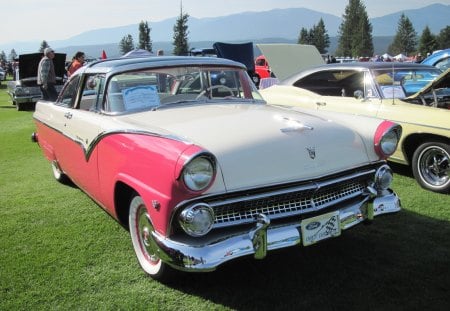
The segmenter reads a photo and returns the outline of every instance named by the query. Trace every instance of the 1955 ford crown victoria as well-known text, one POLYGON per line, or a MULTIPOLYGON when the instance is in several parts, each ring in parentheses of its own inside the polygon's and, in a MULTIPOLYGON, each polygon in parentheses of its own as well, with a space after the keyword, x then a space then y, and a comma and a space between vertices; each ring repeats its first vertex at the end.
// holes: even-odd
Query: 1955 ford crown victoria
POLYGON ((110 59, 89 64, 72 76, 55 102, 38 101, 34 115, 37 130, 33 137, 51 164, 55 178, 63 182, 69 179, 129 230, 138 261, 145 272, 155 279, 162 279, 170 275, 171 268, 186 271, 212 271, 225 262, 242 256, 251 255, 258 259, 264 258, 268 251, 301 244, 305 246, 340 235, 342 231, 362 222, 369 222, 377 215, 400 211, 400 200, 390 188, 392 173, 384 160, 395 151, 402 128, 393 122, 334 114, 318 115, 265 105, 242 64, 225 59, 185 57, 149 57, 128 59, 110 59))

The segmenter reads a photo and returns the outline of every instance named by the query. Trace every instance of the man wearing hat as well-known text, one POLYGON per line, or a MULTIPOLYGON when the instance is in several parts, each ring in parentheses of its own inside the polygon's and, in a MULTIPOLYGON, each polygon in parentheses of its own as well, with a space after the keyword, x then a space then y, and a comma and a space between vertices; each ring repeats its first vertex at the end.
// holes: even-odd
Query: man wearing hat
POLYGON ((58 95, 55 88, 56 80, 55 70, 54 68, 53 59, 55 56, 54 50, 50 48, 46 48, 44 51, 44 56, 41 60, 38 67, 37 79, 37 83, 40 87, 44 100, 55 101, 58 95))

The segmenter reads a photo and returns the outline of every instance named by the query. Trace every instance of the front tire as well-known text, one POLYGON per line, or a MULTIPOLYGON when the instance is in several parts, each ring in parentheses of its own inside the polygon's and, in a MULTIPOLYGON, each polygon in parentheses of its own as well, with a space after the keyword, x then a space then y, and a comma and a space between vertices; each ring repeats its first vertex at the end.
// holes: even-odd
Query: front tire
POLYGON ((135 195, 131 200, 129 212, 129 229, 133 247, 140 265, 145 272, 152 278, 160 281, 166 279, 170 268, 158 257, 158 248, 152 237, 154 230, 151 220, 146 207, 142 199, 139 195, 135 195))
POLYGON ((415 178, 422 187, 435 192, 444 193, 450 193, 450 145, 440 142, 428 142, 430 143, 425 143, 419 146, 414 153, 412 161, 412 170, 415 178))

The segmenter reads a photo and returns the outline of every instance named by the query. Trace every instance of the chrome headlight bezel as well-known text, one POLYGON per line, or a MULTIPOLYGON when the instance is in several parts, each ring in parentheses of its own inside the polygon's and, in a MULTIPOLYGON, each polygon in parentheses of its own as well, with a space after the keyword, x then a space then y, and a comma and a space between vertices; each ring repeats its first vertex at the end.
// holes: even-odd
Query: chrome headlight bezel
POLYGON ((181 173, 181 179, 186 188, 194 192, 198 192, 203 191, 210 187, 214 180, 216 175, 215 160, 213 156, 208 154, 200 154, 189 161, 185 164, 181 173))
POLYGON ((401 125, 395 123, 390 121, 384 120, 378 127, 375 133, 374 140, 374 144, 375 150, 381 159, 386 159, 393 154, 396 150, 398 146, 402 133, 402 129, 401 125))
POLYGON ((386 164, 384 164, 378 168, 375 174, 374 179, 375 188, 379 191, 386 190, 391 186, 393 179, 393 173, 390 167, 386 164))
POLYGON ((380 149, 381 147, 383 153, 387 155, 390 155, 394 153, 397 147, 399 139, 399 136, 396 131, 392 130, 390 130, 384 135, 383 136, 380 142, 380 149))
POLYGON ((179 215, 178 220, 181 227, 187 234, 193 237, 200 237, 205 235, 210 232, 214 223, 214 211, 208 204, 204 203, 198 203, 184 209, 179 215))

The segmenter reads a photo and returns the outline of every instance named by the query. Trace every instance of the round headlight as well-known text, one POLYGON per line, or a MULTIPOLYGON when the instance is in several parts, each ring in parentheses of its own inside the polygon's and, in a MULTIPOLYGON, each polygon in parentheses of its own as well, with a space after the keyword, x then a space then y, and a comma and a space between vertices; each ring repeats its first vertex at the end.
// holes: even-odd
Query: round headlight
POLYGON ((389 155, 393 154, 397 146, 399 138, 397 132, 394 130, 390 130, 383 136, 380 142, 381 149, 384 154, 389 155))
POLYGON ((182 176, 184 183, 187 187, 189 189, 193 191, 200 191, 206 189, 210 185, 214 178, 214 165, 208 157, 200 156, 196 158, 187 163, 183 170, 182 176))
POLYGON ((184 231, 188 234, 194 237, 202 236, 208 233, 211 229, 214 222, 214 213, 212 209, 209 205, 203 203, 199 203, 183 210, 180 214, 179 218, 179 222, 184 231))
POLYGON ((388 165, 384 165, 379 168, 378 169, 375 174, 375 185, 378 191, 379 190, 385 190, 389 188, 393 180, 393 175, 392 171, 388 165))
POLYGON ((389 121, 385 120, 379 124, 376 130, 374 138, 374 145, 376 153, 381 157, 379 158, 385 159, 390 156, 394 153, 397 147, 402 133, 402 129, 400 125, 389 121))

